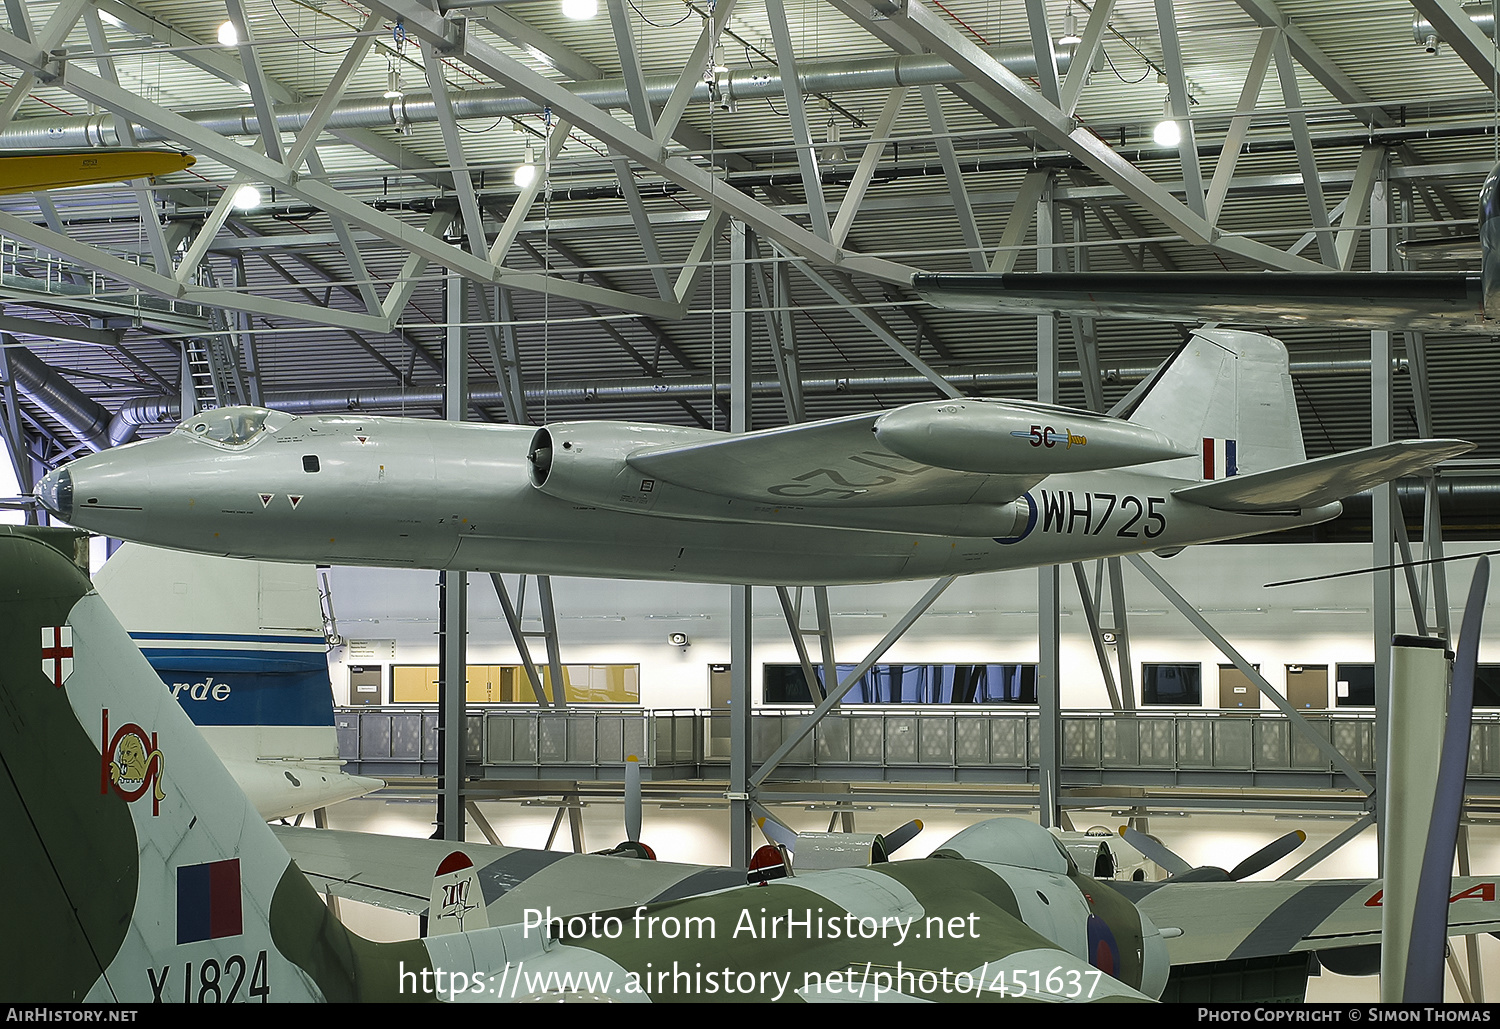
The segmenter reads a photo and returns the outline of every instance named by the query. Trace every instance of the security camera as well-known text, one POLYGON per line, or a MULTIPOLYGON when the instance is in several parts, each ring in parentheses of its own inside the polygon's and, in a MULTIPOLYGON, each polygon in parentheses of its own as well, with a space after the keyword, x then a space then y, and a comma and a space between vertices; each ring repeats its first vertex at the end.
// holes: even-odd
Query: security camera
POLYGON ((673 632, 668 634, 667 640, 670 645, 681 647, 686 647, 690 645, 690 641, 688 635, 682 632, 673 632))
POLYGON ((1108 647, 1117 644, 1117 635, 1115 631, 1106 630, 1101 633, 1101 642, 1108 647))

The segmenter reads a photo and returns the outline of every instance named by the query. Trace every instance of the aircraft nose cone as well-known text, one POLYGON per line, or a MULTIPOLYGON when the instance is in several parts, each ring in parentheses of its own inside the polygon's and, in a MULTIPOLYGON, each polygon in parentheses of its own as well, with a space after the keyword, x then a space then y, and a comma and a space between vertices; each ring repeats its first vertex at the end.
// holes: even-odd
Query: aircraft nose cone
POLYGON ((65 466, 48 473, 35 487, 34 494, 39 502, 49 513, 66 522, 71 522, 73 510, 73 485, 72 476, 65 466))

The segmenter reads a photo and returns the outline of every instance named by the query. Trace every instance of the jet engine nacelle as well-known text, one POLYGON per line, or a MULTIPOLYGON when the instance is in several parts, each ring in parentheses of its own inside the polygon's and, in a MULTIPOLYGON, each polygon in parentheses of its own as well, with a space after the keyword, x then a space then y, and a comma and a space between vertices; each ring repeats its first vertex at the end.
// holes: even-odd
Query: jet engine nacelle
POLYGON ((643 448, 694 443, 717 434, 694 428, 612 421, 602 422, 562 422, 538 429, 527 452, 532 485, 545 494, 577 504, 608 509, 648 512, 654 509, 661 496, 660 483, 631 467, 625 458, 643 448))

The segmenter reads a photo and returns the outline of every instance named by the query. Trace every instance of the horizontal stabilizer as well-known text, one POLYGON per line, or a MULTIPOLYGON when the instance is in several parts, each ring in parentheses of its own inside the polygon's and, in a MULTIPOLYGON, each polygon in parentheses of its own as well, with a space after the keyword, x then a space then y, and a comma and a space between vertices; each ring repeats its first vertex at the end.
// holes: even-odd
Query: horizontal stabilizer
POLYGON ((1402 476, 1413 474, 1473 449, 1475 444, 1463 440, 1439 439, 1400 441, 1315 459, 1305 463, 1252 474, 1236 476, 1173 490, 1176 499, 1223 511, 1246 513, 1268 513, 1323 506, 1402 476))
POLYGON ((1339 325, 1371 329, 1403 328, 1442 331, 1473 329, 1482 323, 1481 285, 1478 275, 1418 272, 1092 273, 917 273, 911 284, 920 297, 935 306, 962 310, 1055 312, 1095 317, 1266 325, 1339 325))

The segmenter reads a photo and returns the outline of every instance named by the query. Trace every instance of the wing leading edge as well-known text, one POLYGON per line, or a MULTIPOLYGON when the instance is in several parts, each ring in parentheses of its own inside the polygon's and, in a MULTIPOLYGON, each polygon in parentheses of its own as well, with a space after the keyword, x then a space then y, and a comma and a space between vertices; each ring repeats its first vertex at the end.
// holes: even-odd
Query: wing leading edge
POLYGON ((1484 327, 1481 278, 1477 275, 1431 272, 1329 272, 1011 273, 916 273, 911 284, 921 298, 937 307, 975 311, 1052 312, 1093 317, 1268 325, 1334 324, 1371 329, 1407 328, 1435 331, 1473 331, 1484 327))

